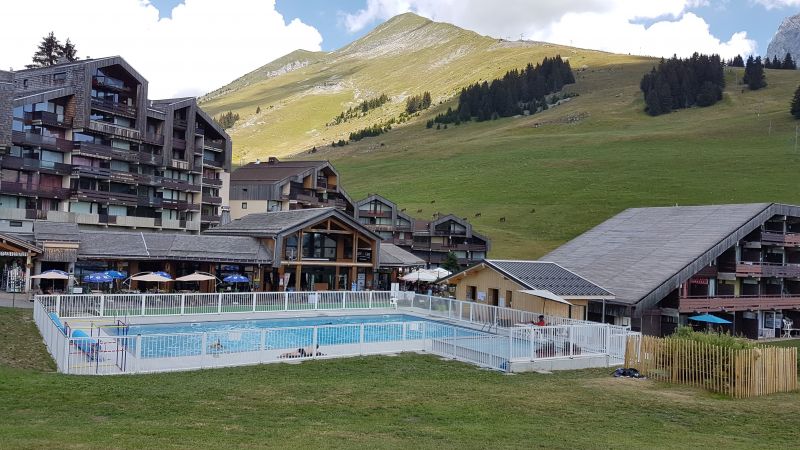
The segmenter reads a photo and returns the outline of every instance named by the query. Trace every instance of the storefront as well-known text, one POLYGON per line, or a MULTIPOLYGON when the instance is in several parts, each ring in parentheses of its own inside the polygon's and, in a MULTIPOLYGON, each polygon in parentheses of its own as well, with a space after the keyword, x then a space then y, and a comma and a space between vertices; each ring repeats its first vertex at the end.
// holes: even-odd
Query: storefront
POLYGON ((31 282, 30 278, 33 265, 34 258, 38 255, 42 253, 42 249, 30 243, 16 237, 0 234, 0 291, 16 293, 27 292, 31 289, 31 282))

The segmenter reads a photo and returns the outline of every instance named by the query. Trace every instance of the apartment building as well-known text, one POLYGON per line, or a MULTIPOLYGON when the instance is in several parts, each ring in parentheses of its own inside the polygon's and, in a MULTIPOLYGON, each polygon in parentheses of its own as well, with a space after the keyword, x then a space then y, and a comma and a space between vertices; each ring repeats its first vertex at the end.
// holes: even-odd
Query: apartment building
POLYGON ((379 195, 375 194, 355 203, 355 218, 363 225, 380 236, 385 242, 394 244, 410 252, 425 261, 427 267, 437 267, 443 263, 449 253, 453 253, 457 258, 460 265, 465 267, 478 263, 485 259, 490 247, 490 240, 474 230, 467 220, 450 214, 437 216, 434 220, 424 220, 413 218, 393 202, 379 195))
POLYGON ((194 98, 148 100, 148 81, 119 56, 53 65, 49 67, 0 73, 0 140, 2 176, 0 180, 0 230, 15 231, 26 226, 25 221, 42 220, 80 224, 84 228, 116 227, 197 232, 218 224, 225 201, 231 161, 231 139, 197 104, 194 98))
POLYGON ((709 313, 732 322, 724 327, 732 333, 754 338, 768 338, 789 333, 800 324, 800 206, 768 203, 675 207, 633 208, 622 212, 545 256, 541 260, 556 262, 615 293, 614 304, 589 303, 587 312, 590 319, 632 326, 647 334, 668 335, 679 325, 691 325, 690 316, 700 313, 709 313))
POLYGON ((281 161, 271 156, 266 162, 258 160, 234 170, 231 175, 230 188, 230 213, 233 220, 241 218, 248 214, 325 207, 333 207, 352 215, 354 204, 341 185, 339 174, 328 161, 281 161))

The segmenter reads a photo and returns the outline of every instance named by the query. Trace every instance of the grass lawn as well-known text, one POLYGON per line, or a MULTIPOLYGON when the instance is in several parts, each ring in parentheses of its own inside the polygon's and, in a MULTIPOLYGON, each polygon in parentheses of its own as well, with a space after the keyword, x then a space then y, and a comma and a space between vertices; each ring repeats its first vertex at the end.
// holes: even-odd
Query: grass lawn
POLYGON ((574 371, 550 375, 528 374, 509 376, 430 356, 367 357, 154 375, 102 377, 67 376, 54 373, 28 311, 0 308, 0 328, 4 344, 0 349, 0 448, 243 448, 274 447, 441 448, 532 447, 551 448, 702 448, 783 448, 793 446, 800 407, 800 394, 782 394, 756 399, 736 401, 694 389, 658 384, 650 381, 613 379, 609 370, 574 371))

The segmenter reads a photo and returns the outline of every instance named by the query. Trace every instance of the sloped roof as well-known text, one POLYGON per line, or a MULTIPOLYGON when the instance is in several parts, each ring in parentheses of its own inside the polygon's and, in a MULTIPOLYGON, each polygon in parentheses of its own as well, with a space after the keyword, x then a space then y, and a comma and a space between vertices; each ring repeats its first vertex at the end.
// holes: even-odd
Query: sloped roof
POLYGON ((270 184, 276 182, 305 173, 310 169, 320 169, 326 167, 333 169, 328 161, 293 161, 273 161, 254 163, 250 163, 235 170, 231 173, 231 182, 261 182, 270 184))
POLYGON ((268 237, 273 237, 283 233, 291 232, 329 217, 335 217, 357 229, 362 233, 370 236, 377 240, 382 239, 351 217, 336 208, 327 207, 325 208, 315 208, 250 214, 226 224, 209 229, 203 233, 208 234, 233 235, 268 237))
POLYGON ((379 264, 380 267, 401 267, 420 266, 425 265, 425 261, 411 253, 393 244, 385 243, 381 243, 380 247, 379 264))
POLYGON ((265 247, 255 238, 236 236, 214 236, 181 234, 93 231, 84 230, 80 232, 81 242, 79 248, 79 257, 97 259, 112 256, 120 258, 141 259, 180 259, 206 261, 272 263, 272 255, 269 249, 265 247))
POLYGON ((80 242, 81 239, 78 225, 73 223, 65 223, 42 221, 35 221, 33 227, 35 242, 53 241, 68 242, 80 242))
POLYGON ((577 274, 555 263, 540 261, 498 260, 483 260, 484 264, 515 280, 520 284, 529 289, 549 291, 559 296, 574 297, 613 298, 614 294, 577 274))
POLYGON ((725 251, 774 215, 800 216, 800 207, 766 203, 638 208, 628 209, 604 222, 543 257, 542 260, 555 262, 584 275, 613 291, 618 302, 637 306, 637 312, 654 305, 725 251))

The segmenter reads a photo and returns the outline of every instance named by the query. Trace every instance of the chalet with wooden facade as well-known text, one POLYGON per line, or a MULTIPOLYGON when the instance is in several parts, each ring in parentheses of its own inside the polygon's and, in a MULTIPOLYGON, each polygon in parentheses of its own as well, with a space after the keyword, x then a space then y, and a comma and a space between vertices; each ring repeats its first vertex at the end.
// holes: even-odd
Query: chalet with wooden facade
POLYGON ((424 260, 427 267, 439 267, 451 252, 457 257, 460 266, 470 266, 485 259, 490 247, 490 240, 474 230, 471 224, 465 219, 452 215, 439 215, 433 220, 423 220, 413 218, 393 202, 379 195, 375 194, 355 203, 355 217, 360 223, 380 236, 385 242, 392 243, 412 253, 424 260))
POLYGON ((281 161, 271 156, 266 162, 257 161, 238 168, 231 175, 230 200, 230 213, 232 219, 239 219, 249 214, 326 207, 333 207, 352 214, 353 203, 341 185, 339 175, 333 166, 327 161, 281 161))
MULTIPOLYGON (((606 310, 607 320, 624 323, 629 320, 634 329, 653 335, 669 335, 679 324, 689 324, 688 317, 700 313, 709 313, 730 321, 729 331, 752 338, 772 337, 787 333, 789 323, 800 324, 800 207, 773 203, 641 208, 628 209, 597 226, 542 258, 578 272, 614 292, 619 307, 606 310)), ((599 314, 599 306, 589 304, 589 314, 599 314)))
POLYGON ((330 290, 371 289, 376 287, 375 272, 379 267, 380 237, 357 222, 349 215, 338 208, 329 207, 250 214, 221 226, 207 230, 206 235, 221 236, 244 236, 256 238, 273 253, 273 259, 270 272, 264 274, 265 288, 273 290, 330 290))
POLYGON ((588 307, 590 302, 598 302, 602 304, 613 302, 615 298, 612 293, 575 273, 551 262, 511 260, 483 260, 478 264, 445 278, 445 282, 456 287, 456 298, 496 306, 518 309, 548 315, 585 320, 591 320, 588 307))

